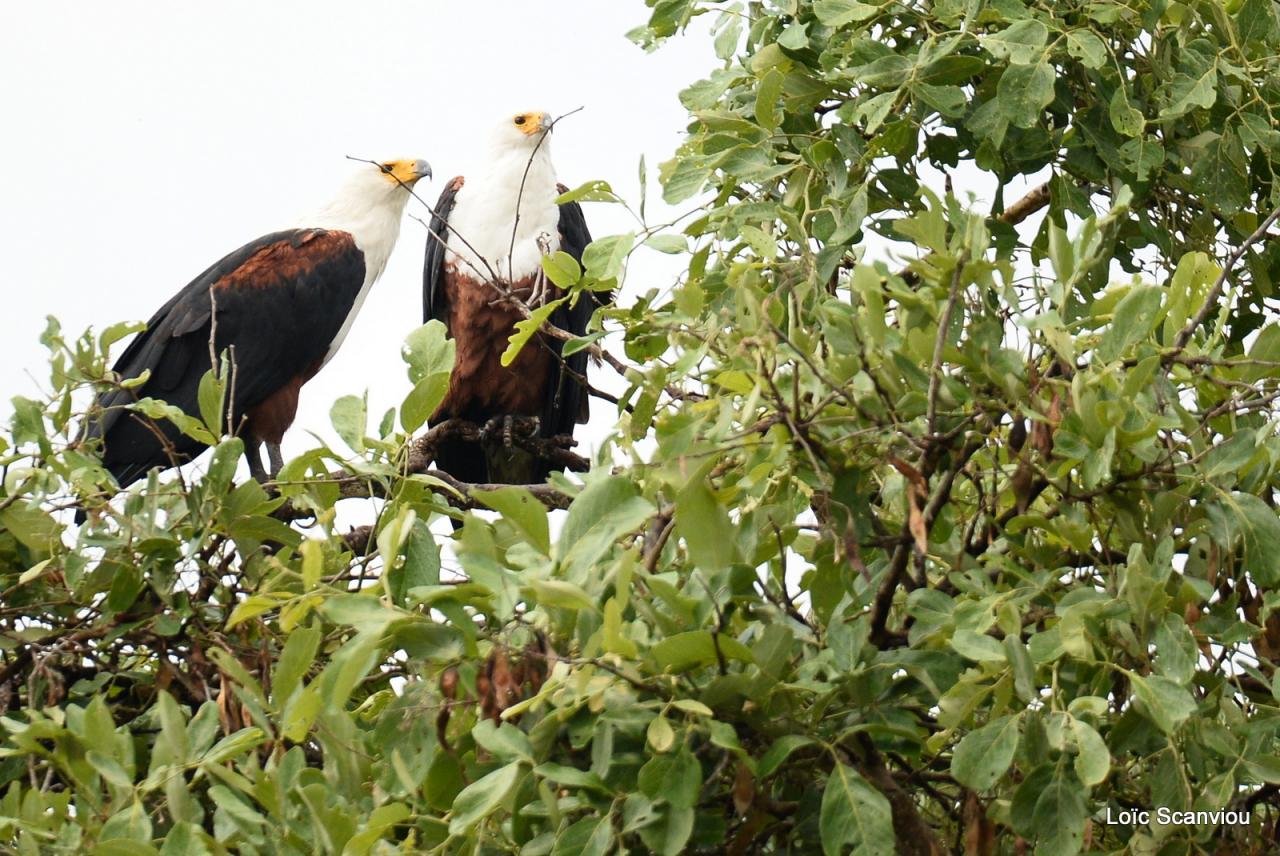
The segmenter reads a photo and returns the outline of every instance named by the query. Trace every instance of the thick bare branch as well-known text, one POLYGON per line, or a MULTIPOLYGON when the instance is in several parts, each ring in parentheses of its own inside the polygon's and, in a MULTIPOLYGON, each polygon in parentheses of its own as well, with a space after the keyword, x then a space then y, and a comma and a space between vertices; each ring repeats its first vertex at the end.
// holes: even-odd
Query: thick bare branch
POLYGON ((1051 200, 1050 185, 1046 182, 1034 188, 1003 211, 996 219, 1009 225, 1015 225, 1019 224, 1035 213, 1047 206, 1051 200))
MULTIPOLYGON (((449 486, 434 489, 458 508, 487 508, 473 498, 475 493, 496 490, 509 485, 462 482, 439 470, 431 470, 439 446, 448 440, 480 444, 503 444, 509 439, 513 447, 520 448, 556 466, 576 472, 584 472, 590 468, 589 460, 569 450, 577 443, 570 435, 561 435, 549 438, 537 436, 538 420, 531 417, 514 417, 508 434, 495 438, 493 428, 458 419, 444 421, 429 430, 411 444, 402 475, 428 474, 449 486)), ((385 487, 374 479, 357 475, 346 470, 334 470, 328 474, 327 481, 338 485, 341 498, 365 498, 385 494, 385 487)), ((548 508, 568 508, 572 498, 547 485, 521 485, 548 508)), ((286 501, 272 516, 285 521, 312 517, 311 512, 286 501)), ((348 541, 357 536, 348 534, 348 541)))

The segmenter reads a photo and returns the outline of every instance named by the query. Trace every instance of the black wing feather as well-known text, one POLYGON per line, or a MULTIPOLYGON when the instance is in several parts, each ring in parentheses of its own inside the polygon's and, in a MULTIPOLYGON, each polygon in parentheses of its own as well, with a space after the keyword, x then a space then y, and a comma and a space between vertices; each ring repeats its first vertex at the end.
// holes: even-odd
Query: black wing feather
MULTIPOLYGON (((290 230, 266 235, 233 252, 205 270, 161 308, 122 353, 112 369, 123 379, 135 378, 150 370, 150 379, 138 390, 112 389, 98 396, 95 416, 86 421, 82 438, 103 440, 103 463, 123 488, 154 467, 180 464, 202 451, 204 445, 180 433, 170 422, 154 422, 124 408, 141 397, 159 398, 191 415, 199 415, 198 392, 200 379, 210 367, 209 347, 213 315, 210 288, 236 273, 257 254, 278 245, 288 254, 323 233, 319 230, 290 230)), ((346 235, 349 250, 322 258, 292 279, 266 270, 254 284, 216 289, 217 330, 214 345, 216 353, 233 352, 237 374, 231 413, 241 415, 301 374, 318 367, 359 292, 365 273, 362 254, 346 235)))
POLYGON ((424 268, 423 304, 424 308, 423 321, 444 320, 447 311, 443 286, 446 245, 448 238, 448 219, 454 206, 457 193, 463 182, 462 177, 456 177, 447 183, 433 209, 427 241, 424 268))
MULTIPOLYGON (((544 433, 549 435, 573 433, 574 425, 587 422, 589 396, 585 383, 588 359, 587 351, 579 351, 562 360, 560 375, 545 406, 543 415, 544 433)), ((560 205, 559 229, 561 242, 560 249, 581 263, 583 252, 592 239, 581 205, 575 201, 560 205)), ((586 334, 588 325, 595 309, 611 301, 611 294, 592 292, 581 294, 575 304, 560 306, 550 320, 555 326, 579 336, 586 334)), ((549 340, 559 358, 563 345, 560 341, 549 340)))

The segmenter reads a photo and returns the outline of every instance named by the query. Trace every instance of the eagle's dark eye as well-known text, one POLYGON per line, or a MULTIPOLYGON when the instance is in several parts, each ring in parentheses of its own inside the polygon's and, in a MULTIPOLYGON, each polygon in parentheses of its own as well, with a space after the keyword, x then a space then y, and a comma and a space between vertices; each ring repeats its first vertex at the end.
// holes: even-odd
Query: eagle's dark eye
POLYGON ((526 117, 522 116, 515 117, 515 124, 519 125, 523 125, 526 121, 526 117))

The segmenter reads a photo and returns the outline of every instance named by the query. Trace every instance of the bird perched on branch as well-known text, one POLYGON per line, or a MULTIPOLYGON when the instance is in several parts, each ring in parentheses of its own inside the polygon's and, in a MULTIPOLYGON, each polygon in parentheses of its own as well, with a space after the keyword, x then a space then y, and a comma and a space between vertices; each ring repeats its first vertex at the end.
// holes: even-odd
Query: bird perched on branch
POLYGON ((380 277, 397 239, 411 186, 432 172, 423 160, 399 160, 361 165, 331 202, 293 228, 266 235, 241 247, 208 268, 159 309, 121 355, 112 369, 123 380, 150 375, 137 390, 118 386, 101 393, 82 433, 84 439, 101 439, 103 463, 122 488, 143 477, 151 468, 176 466, 197 456, 206 445, 182 433, 171 421, 150 419, 126 406, 143 397, 159 399, 198 418, 200 379, 226 355, 224 423, 244 438, 251 472, 260 481, 276 475, 283 463, 279 445, 296 412, 300 388, 336 353, 374 282, 380 277), (271 470, 263 469, 258 446, 266 443, 271 470))
MULTIPOLYGON (((530 111, 507 117, 493 130, 486 153, 487 169, 481 174, 455 177, 447 184, 433 211, 424 264, 424 320, 442 320, 456 344, 455 363, 446 396, 430 421, 457 418, 493 427, 496 420, 536 416, 541 438, 568 434, 588 416, 587 354, 582 350, 564 358, 562 340, 536 333, 507 367, 500 363, 516 325, 530 311, 565 296, 543 273, 542 257, 561 250, 579 261, 591 238, 579 203, 556 204, 567 188, 558 184, 551 160, 549 135, 554 121, 547 113, 530 111)), ((557 466, 509 443, 450 441, 436 451, 436 466, 462 482, 539 483, 557 466)), ((608 294, 584 293, 558 306, 548 318, 549 324, 576 335, 584 335, 595 308, 610 300, 608 294)))

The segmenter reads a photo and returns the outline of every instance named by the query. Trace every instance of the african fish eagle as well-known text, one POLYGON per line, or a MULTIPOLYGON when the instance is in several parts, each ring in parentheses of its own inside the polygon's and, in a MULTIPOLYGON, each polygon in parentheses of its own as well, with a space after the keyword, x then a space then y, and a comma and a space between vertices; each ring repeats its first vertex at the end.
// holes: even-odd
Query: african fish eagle
MULTIPOLYGON (((563 295, 545 276, 541 264, 543 256, 561 249, 579 261, 591 238, 579 203, 556 204, 567 188, 557 182, 550 151, 551 118, 544 112, 523 112, 502 120, 490 136, 484 173, 451 179, 435 206, 428 237, 424 269, 424 318, 442 320, 455 342, 456 356, 447 394, 430 421, 458 418, 484 425, 499 417, 537 417, 540 437, 571 434, 576 424, 587 421, 586 351, 562 357, 562 342, 539 333, 526 344, 509 367, 500 364, 515 324, 525 316, 502 295, 506 289, 531 309, 563 295)), ((554 467, 519 449, 456 441, 443 443, 436 449, 436 467, 464 482, 541 483, 554 467)), ((578 335, 584 334, 595 308, 609 300, 607 295, 592 292, 559 306, 549 318, 551 324, 578 335)))
POLYGON ((331 202, 290 229, 268 234, 241 247, 208 268, 160 308, 120 356, 112 369, 121 380, 151 373, 138 390, 117 386, 100 394, 82 436, 101 440, 103 465, 123 488, 157 467, 171 467, 192 459, 206 447, 169 423, 152 420, 126 407, 143 396, 162 400, 198 417, 198 388, 215 355, 227 354, 232 366, 227 394, 228 424, 244 438, 251 472, 261 482, 269 477, 259 457, 259 444, 266 443, 273 478, 283 465, 279 445, 296 412, 300 388, 336 353, 371 287, 383 271, 397 239, 411 186, 432 172, 423 160, 398 160, 359 167, 331 202))

